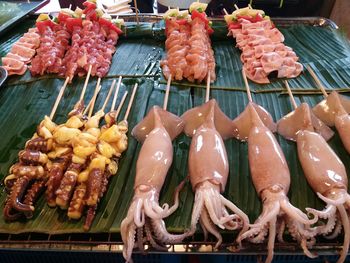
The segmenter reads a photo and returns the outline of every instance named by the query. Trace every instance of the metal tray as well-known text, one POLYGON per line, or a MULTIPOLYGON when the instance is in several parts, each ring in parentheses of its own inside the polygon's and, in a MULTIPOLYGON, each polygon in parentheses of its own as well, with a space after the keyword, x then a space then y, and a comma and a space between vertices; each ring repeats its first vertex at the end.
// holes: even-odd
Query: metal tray
MULTIPOLYGON (((335 22, 330 19, 321 17, 274 17, 272 19, 275 24, 279 26, 290 26, 296 24, 301 24, 322 27, 328 27, 334 29, 339 29, 335 22)), ((138 15, 139 22, 154 23, 161 21, 163 18, 162 14, 156 14, 144 13, 138 15)), ((127 22, 136 22, 136 14, 126 14, 124 15, 119 15, 119 18, 123 18, 127 22)), ((224 22, 224 17, 210 17, 210 20, 215 21, 220 21, 224 22)))
POLYGON ((1 35, 13 26, 20 21, 28 14, 40 8, 49 2, 49 0, 42 0, 20 1, 14 0, 10 1, 6 0, 4 1, 0 1, 0 35, 1 35))

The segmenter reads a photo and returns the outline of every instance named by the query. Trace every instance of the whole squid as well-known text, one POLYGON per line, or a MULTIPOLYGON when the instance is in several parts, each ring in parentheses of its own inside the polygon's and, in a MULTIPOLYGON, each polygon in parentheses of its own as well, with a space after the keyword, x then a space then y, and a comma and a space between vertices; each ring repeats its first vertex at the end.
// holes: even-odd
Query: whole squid
POLYGON ((348 153, 350 153, 350 102, 346 97, 340 95, 335 91, 328 95, 326 99, 317 104, 313 109, 314 114, 327 125, 332 127, 335 126, 339 134, 343 144, 348 153))
MULTIPOLYGON (((238 237, 238 241, 248 238, 250 242, 259 243, 264 241, 268 233, 268 254, 265 262, 271 262, 273 257, 273 251, 276 234, 278 234, 279 241, 283 241, 283 231, 286 224, 291 235, 297 239, 301 244, 305 252, 309 254, 307 250, 308 227, 317 221, 316 215, 311 221, 302 211, 290 204, 289 200, 287 196, 290 185, 290 173, 283 153, 273 134, 264 124, 256 110, 256 105, 249 103, 244 111, 233 122, 237 129, 237 137, 243 138, 246 137, 248 142, 248 156, 251 175, 254 186, 263 203, 263 211, 253 225, 250 225, 250 229, 238 237), (275 233, 278 225, 278 233, 275 233)), ((275 127, 271 122, 269 127, 275 127)))
POLYGON ((217 239, 216 248, 221 244, 222 238, 219 232, 213 224, 213 223, 223 229, 235 230, 241 228, 245 231, 248 227, 249 221, 248 216, 226 198, 220 194, 224 192, 229 172, 229 165, 226 150, 223 140, 231 136, 231 138, 234 130, 231 121, 220 109, 214 98, 201 106, 191 109, 182 115, 185 125, 184 131, 187 135, 192 137, 188 161, 190 181, 195 192, 195 198, 191 222, 191 234, 195 233, 197 222, 199 220, 206 237, 208 232, 214 235, 217 239), (233 216, 229 214, 226 207, 235 213, 233 216))
POLYGON ((289 136, 296 140, 299 160, 301 164, 306 178, 310 186, 327 205, 323 211, 307 208, 308 211, 318 216, 319 218, 328 219, 327 225, 314 227, 310 230, 313 235, 320 234, 326 235, 332 231, 336 223, 338 223, 333 233, 327 238, 333 238, 337 236, 341 229, 342 224, 344 228, 344 237, 343 250, 337 263, 344 262, 349 248, 350 232, 349 217, 345 209, 350 209, 350 197, 347 192, 348 182, 346 171, 344 165, 336 154, 326 142, 331 136, 333 132, 322 132, 313 125, 312 118, 312 113, 308 105, 303 102, 297 109, 281 119, 278 123, 278 130, 285 138, 289 136), (292 135, 287 130, 291 125, 298 131, 292 135))
POLYGON ((173 159, 173 153, 172 140, 178 136, 183 130, 183 121, 179 117, 156 106, 154 106, 143 120, 132 130, 132 134, 139 142, 143 143, 136 165, 136 174, 134 186, 134 196, 126 217, 121 224, 121 234, 124 245, 123 251, 123 255, 127 262, 132 261, 131 256, 135 241, 135 235, 137 230, 138 245, 141 250, 143 249, 143 230, 145 230, 146 238, 152 246, 158 249, 162 249, 161 245, 181 242, 188 234, 177 235, 173 235, 167 232, 163 219, 173 213, 178 208, 178 195, 183 183, 175 190, 175 204, 170 208, 167 203, 160 207, 159 204, 159 194, 162 188, 165 179, 173 159))

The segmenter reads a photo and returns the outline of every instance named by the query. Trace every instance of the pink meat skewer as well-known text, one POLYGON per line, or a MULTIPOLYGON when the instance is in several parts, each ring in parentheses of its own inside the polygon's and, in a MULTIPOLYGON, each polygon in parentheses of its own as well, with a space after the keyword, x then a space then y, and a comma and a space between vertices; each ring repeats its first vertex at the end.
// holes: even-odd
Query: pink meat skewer
MULTIPOLYGON (((264 241, 268 231, 268 254, 265 262, 271 262, 273 257, 273 251, 276 233, 280 241, 283 241, 284 226, 287 225, 291 235, 299 241, 306 254, 310 254, 307 250, 307 241, 309 238, 308 228, 318 220, 317 215, 311 220, 300 210, 291 204, 287 196, 290 185, 290 173, 282 150, 273 134, 264 124, 254 106, 251 102, 252 101, 247 80, 243 70, 242 71, 248 93, 249 102, 244 112, 233 122, 236 126, 238 135, 242 134, 247 134, 248 148, 248 157, 252 180, 258 194, 263 202, 263 211, 253 225, 250 225, 250 229, 238 237, 239 241, 247 238, 254 243, 260 243, 264 241), (277 234, 276 229, 279 222, 281 227, 278 230, 277 234), (245 121, 246 125, 241 124, 245 121)), ((242 135, 239 138, 245 137, 242 135)))
POLYGON ((187 232, 181 235, 174 235, 167 232, 163 218, 166 218, 176 210, 179 204, 179 192, 185 183, 183 181, 175 190, 175 201, 173 206, 169 208, 168 204, 164 204, 163 207, 159 207, 159 195, 172 162, 173 158, 173 152, 172 141, 183 131, 183 123, 182 119, 166 110, 167 98, 170 86, 171 76, 168 82, 166 95, 164 103, 164 110, 155 105, 143 120, 132 130, 132 134, 137 140, 143 144, 139 154, 136 166, 136 174, 134 186, 134 196, 126 217, 121 224, 121 234, 124 245, 123 251, 123 255, 127 262, 132 262, 131 256, 135 241, 135 235, 137 229, 138 244, 139 248, 143 251, 143 229, 146 233, 146 238, 152 246, 158 249, 164 249, 161 245, 172 243, 179 243, 187 236, 187 232))
POLYGON ((233 230, 242 228, 242 232, 247 230, 249 222, 248 216, 220 193, 224 192, 229 172, 229 165, 226 150, 223 140, 232 136, 234 131, 231 121, 220 109, 214 99, 209 101, 209 96, 210 78, 208 78, 207 85, 206 103, 200 106, 189 110, 182 115, 185 125, 184 132, 192 138, 189 154, 189 159, 188 163, 190 180, 195 194, 195 198, 191 221, 191 235, 195 232, 198 219, 206 237, 208 232, 214 235, 217 239, 216 248, 221 244, 222 240, 221 233, 214 227, 213 223, 223 229, 233 230), (226 207, 236 214, 230 215, 227 210, 226 207))
MULTIPOLYGON (((302 104, 293 112, 281 119, 278 123, 278 130, 286 131, 286 126, 292 125, 299 129, 295 137, 298 150, 298 156, 306 178, 313 191, 316 192, 320 199, 324 201, 327 205, 323 211, 319 211, 312 209, 306 209, 321 218, 328 219, 327 224, 323 226, 316 227, 312 229, 314 236, 318 234, 326 235, 333 231, 331 235, 325 238, 335 238, 340 232, 342 225, 344 226, 344 238, 343 249, 340 257, 337 262, 339 263, 344 262, 349 248, 350 238, 350 233, 349 216, 346 211, 349 207, 350 201, 350 196, 347 192, 348 186, 348 181, 346 171, 343 163, 332 149, 325 141, 331 137, 326 135, 313 127, 312 118, 312 112, 309 107, 302 104), (302 106, 306 109, 303 115, 297 113, 302 106)), ((292 101, 294 106, 297 106, 295 102, 287 82, 285 82, 292 101)), ((288 137, 288 133, 283 132, 283 136, 288 137)))

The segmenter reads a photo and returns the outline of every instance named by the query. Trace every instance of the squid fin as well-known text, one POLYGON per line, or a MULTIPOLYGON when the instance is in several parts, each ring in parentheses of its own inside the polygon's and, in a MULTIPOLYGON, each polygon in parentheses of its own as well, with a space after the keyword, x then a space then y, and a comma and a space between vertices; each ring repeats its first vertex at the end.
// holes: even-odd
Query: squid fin
POLYGON ((138 141, 143 142, 147 136, 154 128, 159 127, 164 127, 173 141, 183 130, 184 124, 181 118, 167 111, 162 109, 158 106, 151 107, 151 109, 143 120, 134 127, 132 131, 132 134, 138 141))
POLYGON ((334 126, 335 124, 335 118, 337 115, 341 115, 346 114, 350 112, 350 101, 345 98, 346 97, 341 96, 335 91, 333 91, 327 98, 323 100, 319 103, 313 108, 313 112, 317 118, 318 118, 324 122, 327 126, 334 126))
POLYGON ((237 118, 232 121, 235 127, 235 137, 240 140, 244 140, 244 141, 248 139, 249 133, 253 125, 264 125, 273 132, 277 131, 276 130, 276 125, 273 120, 271 115, 262 107, 252 102, 250 102, 245 109, 237 118))
POLYGON ((224 140, 228 138, 233 137, 234 133, 234 126, 230 118, 226 116, 224 112, 220 109, 215 99, 211 99, 211 100, 204 104, 200 106, 191 109, 184 113, 181 117, 185 123, 184 131, 189 137, 193 136, 198 128, 203 125, 209 126, 216 129, 224 140))

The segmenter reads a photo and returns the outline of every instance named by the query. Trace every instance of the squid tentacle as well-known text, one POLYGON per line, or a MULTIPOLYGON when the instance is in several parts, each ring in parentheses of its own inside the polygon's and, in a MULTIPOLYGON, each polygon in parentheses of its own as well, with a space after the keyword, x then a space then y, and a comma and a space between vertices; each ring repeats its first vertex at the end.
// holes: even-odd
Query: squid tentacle
POLYGON ((280 201, 281 207, 285 213, 296 221, 306 225, 311 225, 317 222, 318 220, 318 216, 315 214, 313 219, 308 219, 307 215, 302 212, 302 211, 295 207, 286 199, 280 201))
POLYGON ((136 205, 134 212, 134 222, 136 226, 140 228, 144 225, 145 221, 145 218, 143 210, 142 212, 143 200, 140 198, 139 198, 135 201, 136 205))
POLYGON ((191 229, 190 234, 192 234, 194 233, 196 229, 196 225, 200 217, 202 209, 203 209, 204 202, 202 192, 199 190, 197 190, 195 194, 195 200, 192 214, 191 221, 191 229))
POLYGON ((147 239, 150 243, 152 247, 158 250, 163 251, 168 251, 168 247, 164 246, 166 247, 160 245, 155 241, 153 237, 150 229, 149 222, 147 221, 145 225, 145 230, 147 238, 147 239))
POLYGON ((346 202, 347 196, 344 196, 343 194, 338 198, 335 200, 333 200, 322 195, 321 193, 317 192, 318 197, 323 201, 328 204, 330 204, 336 206, 342 205, 346 202))
POLYGON ((338 217, 338 220, 336 220, 336 224, 334 228, 333 233, 332 233, 329 235, 323 236, 327 239, 333 239, 337 237, 340 233, 342 229, 342 224, 340 219, 338 217))
POLYGON ((282 218, 282 221, 281 219, 278 226, 277 237, 277 238, 280 243, 284 243, 285 242, 283 238, 284 232, 286 227, 286 223, 284 218, 282 218))
POLYGON ((164 221, 160 219, 151 219, 151 221, 154 233, 157 239, 161 241, 163 243, 167 243, 172 244, 181 242, 182 240, 188 236, 188 233, 179 234, 179 235, 170 234, 166 229, 164 221))
POLYGON ((242 232, 247 230, 248 228, 249 223, 249 219, 247 215, 235 205, 227 199, 224 196, 220 195, 221 200, 224 205, 237 215, 239 216, 240 220, 242 220, 243 227, 241 231, 242 232))
POLYGON ((265 261, 265 263, 271 263, 273 258, 274 250, 273 252, 274 246, 276 235, 276 223, 277 217, 274 217, 274 219, 273 217, 269 223, 269 232, 268 247, 268 252, 267 257, 265 261))
POLYGON ((210 217, 208 213, 208 211, 203 211, 201 215, 202 221, 204 226, 206 230, 217 238, 217 241, 215 245, 214 249, 217 249, 222 243, 222 237, 218 230, 215 227, 210 219, 210 217))
POLYGON ((343 248, 340 256, 337 262, 337 263, 344 262, 348 253, 350 241, 350 226, 349 219, 344 206, 342 205, 338 205, 337 208, 339 212, 343 227, 344 227, 344 237, 343 248))

